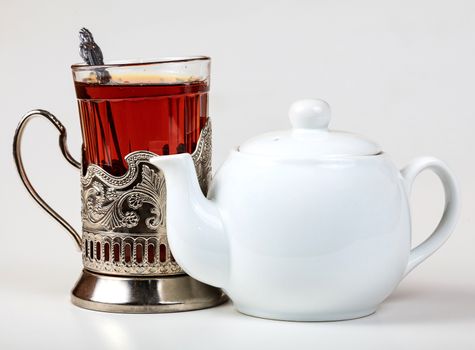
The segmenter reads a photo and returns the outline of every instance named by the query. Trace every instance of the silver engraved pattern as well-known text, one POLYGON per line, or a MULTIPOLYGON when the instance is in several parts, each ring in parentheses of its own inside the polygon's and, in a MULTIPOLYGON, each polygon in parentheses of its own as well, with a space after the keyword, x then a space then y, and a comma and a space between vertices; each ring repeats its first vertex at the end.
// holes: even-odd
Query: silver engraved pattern
MULTIPOLYGON (((119 275, 135 276, 150 275, 174 275, 183 273, 181 267, 175 262, 169 248, 166 233, 166 192, 165 179, 162 172, 148 161, 157 154, 147 151, 138 151, 128 154, 125 158, 128 165, 127 173, 122 176, 114 176, 108 173, 97 165, 90 165, 81 180, 82 216, 83 229, 82 246, 83 263, 87 269, 95 272, 119 275)), ((195 150, 192 155, 201 189, 206 194, 211 175, 211 125, 209 120, 202 130, 195 150)))
POLYGON ((168 244, 166 235, 142 235, 130 236, 122 233, 104 232, 93 232, 83 231, 83 258, 84 266, 89 270, 102 273, 118 275, 136 276, 147 275, 169 275, 182 274, 183 272, 180 266, 174 261, 169 249, 166 249, 163 260, 160 251, 161 246, 168 247, 168 244), (152 251, 148 247, 153 247, 152 251))
POLYGON ((212 174, 212 163, 211 165, 212 157, 212 132, 210 118, 204 128, 202 129, 198 143, 195 150, 192 155, 192 158, 194 162, 198 179, 202 192, 206 195, 208 191, 208 187, 210 183, 212 174))
POLYGON ((156 154, 149 152, 135 152, 126 156, 126 160, 129 165, 130 172, 122 178, 115 178, 113 182, 109 181, 111 176, 95 165, 88 167, 96 173, 92 177, 88 171, 83 182, 82 201, 83 205, 82 210, 83 225, 85 229, 99 229, 112 231, 125 228, 130 229, 137 227, 141 218, 138 212, 146 204, 151 205, 147 214, 142 210, 140 214, 148 216, 144 222, 147 229, 154 230, 161 228, 165 231, 165 202, 161 199, 166 197, 165 179, 160 171, 146 162, 156 154), (135 176, 130 177, 131 173, 135 176))

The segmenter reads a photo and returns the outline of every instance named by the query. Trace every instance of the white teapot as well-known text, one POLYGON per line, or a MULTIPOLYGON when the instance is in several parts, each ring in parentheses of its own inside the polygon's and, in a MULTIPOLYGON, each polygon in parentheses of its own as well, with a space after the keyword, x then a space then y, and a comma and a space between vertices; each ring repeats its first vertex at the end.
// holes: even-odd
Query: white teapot
POLYGON ((454 177, 443 162, 431 157, 419 158, 400 171, 378 145, 353 134, 328 130, 330 108, 326 102, 319 100, 302 100, 293 104, 289 111, 292 130, 265 134, 251 139, 232 152, 214 177, 207 198, 201 192, 191 155, 187 154, 154 157, 151 161, 164 172, 167 189, 167 219, 168 239, 175 258, 185 271, 193 277, 211 285, 223 288, 233 301, 236 308, 243 313, 264 318, 303 321, 321 321, 357 318, 374 313, 377 307, 395 288, 403 277, 440 247, 454 230, 459 210, 458 192, 454 177), (411 250, 411 220, 408 200, 414 178, 425 169, 433 170, 440 178, 445 190, 445 210, 438 226, 429 238, 411 250))

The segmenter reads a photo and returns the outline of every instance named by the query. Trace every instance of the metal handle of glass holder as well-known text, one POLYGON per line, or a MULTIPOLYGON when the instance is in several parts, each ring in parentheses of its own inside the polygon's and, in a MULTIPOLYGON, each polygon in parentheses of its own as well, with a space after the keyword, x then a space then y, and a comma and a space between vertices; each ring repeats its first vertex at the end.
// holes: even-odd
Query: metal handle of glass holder
POLYGON ((81 250, 81 237, 73 227, 60 215, 46 203, 40 195, 36 192, 27 175, 23 163, 21 153, 21 145, 22 135, 25 128, 29 121, 35 117, 40 116, 44 117, 54 125, 59 130, 59 146, 63 155, 70 164, 79 169, 81 168, 81 163, 75 160, 70 154, 67 147, 67 134, 66 129, 60 121, 51 113, 45 110, 37 109, 26 113, 21 120, 15 132, 13 143, 13 155, 19 175, 24 185, 30 194, 38 204, 66 229, 75 241, 81 250))

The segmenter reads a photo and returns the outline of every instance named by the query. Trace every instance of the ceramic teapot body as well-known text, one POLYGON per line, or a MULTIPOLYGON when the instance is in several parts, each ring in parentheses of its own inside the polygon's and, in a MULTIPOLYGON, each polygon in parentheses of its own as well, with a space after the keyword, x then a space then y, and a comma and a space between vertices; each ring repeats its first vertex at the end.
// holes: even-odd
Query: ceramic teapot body
MULTIPOLYGON (((240 312, 260 317, 289 320, 336 320, 360 317, 373 313, 381 302, 389 295, 408 272, 442 245, 454 227, 458 205, 455 181, 446 166, 440 161, 433 158, 419 158, 400 173, 387 155, 376 150, 375 154, 361 155, 282 156, 255 154, 247 151, 248 146, 232 152, 214 178, 207 199, 200 193, 190 156, 186 154, 154 158, 153 162, 164 171, 167 185, 167 221, 170 245, 178 262, 190 275, 205 282, 225 289, 240 312), (446 194, 446 209, 440 224, 432 236, 411 252, 411 224, 408 200, 410 189, 415 176, 425 168, 434 170, 441 178, 446 194)), ((357 148, 367 150, 368 144, 359 144, 357 148)), ((301 142, 307 146, 308 139, 301 142)))

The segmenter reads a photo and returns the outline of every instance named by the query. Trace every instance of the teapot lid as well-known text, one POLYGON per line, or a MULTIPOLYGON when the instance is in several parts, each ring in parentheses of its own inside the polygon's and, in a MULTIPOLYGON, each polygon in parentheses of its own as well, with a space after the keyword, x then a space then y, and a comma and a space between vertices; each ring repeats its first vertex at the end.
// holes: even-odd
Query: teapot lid
POLYGON ((330 107, 325 101, 317 99, 305 99, 294 102, 289 111, 289 117, 293 128, 289 130, 272 132, 263 134, 250 139, 239 147, 239 152, 256 155, 301 158, 312 158, 330 156, 356 156, 375 155, 380 153, 381 149, 379 145, 369 140, 355 134, 331 130, 328 129, 331 114, 330 107))

